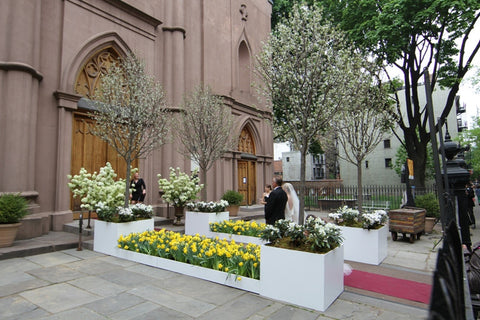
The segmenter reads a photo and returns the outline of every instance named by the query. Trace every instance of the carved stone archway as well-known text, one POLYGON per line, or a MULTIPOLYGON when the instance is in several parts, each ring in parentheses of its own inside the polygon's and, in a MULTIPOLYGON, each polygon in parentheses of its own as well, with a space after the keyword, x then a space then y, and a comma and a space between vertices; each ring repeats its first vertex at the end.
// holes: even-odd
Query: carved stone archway
MULTIPOLYGON (((92 130, 95 125, 95 120, 92 118, 89 110, 79 108, 73 115, 72 145, 71 164, 71 175, 78 174, 79 170, 83 167, 89 172, 99 171, 101 167, 105 166, 106 162, 110 162, 119 178, 125 178, 126 166, 125 162, 108 143, 93 134, 92 130)), ((100 86, 101 75, 105 73, 111 65, 115 63, 120 56, 116 50, 112 47, 108 47, 93 54, 83 65, 78 71, 74 87, 76 93, 86 98, 93 98, 96 89, 100 86)), ((74 211, 80 211, 80 199, 71 198, 71 209, 74 211)), ((133 161, 132 167, 138 167, 138 161, 133 161)))

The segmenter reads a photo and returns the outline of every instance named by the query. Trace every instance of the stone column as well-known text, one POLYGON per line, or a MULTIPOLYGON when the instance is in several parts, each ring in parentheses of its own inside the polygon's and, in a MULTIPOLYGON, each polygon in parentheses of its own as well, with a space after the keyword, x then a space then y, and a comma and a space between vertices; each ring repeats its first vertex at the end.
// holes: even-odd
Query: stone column
POLYGON ((0 39, 0 178, 0 192, 21 192, 27 195, 35 195, 35 158, 39 84, 43 77, 38 68, 40 55, 40 24, 41 2, 25 0, 5 0, 0 2, 0 29, 4 35, 0 39))

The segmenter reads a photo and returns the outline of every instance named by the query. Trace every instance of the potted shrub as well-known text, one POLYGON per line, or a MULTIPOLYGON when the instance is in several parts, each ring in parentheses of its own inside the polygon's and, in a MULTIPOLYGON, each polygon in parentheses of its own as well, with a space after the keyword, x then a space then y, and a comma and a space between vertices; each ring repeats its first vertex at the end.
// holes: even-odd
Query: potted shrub
POLYGON ((425 233, 431 233, 435 224, 438 220, 440 216, 440 208, 438 199, 434 193, 428 193, 423 195, 419 195, 415 197, 415 201, 416 207, 425 209, 426 212, 425 217, 425 233))
POLYGON ((0 247, 7 247, 12 245, 16 237, 17 231, 21 224, 20 221, 28 212, 28 204, 26 199, 19 194, 4 194, 0 196, 0 247))
POLYGON ((238 215, 239 207, 243 200, 243 195, 240 193, 236 191, 232 190, 227 190, 224 194, 221 199, 224 200, 228 201, 229 205, 230 206, 226 209, 229 211, 230 216, 236 216, 238 215))
POLYGON ((181 219, 182 219, 185 206, 190 202, 196 200, 198 194, 204 186, 203 184, 199 184, 200 180, 198 177, 196 169, 190 176, 182 171, 178 167, 175 169, 170 167, 170 172, 169 179, 162 178, 161 174, 158 174, 159 181, 158 179, 159 188, 162 193, 162 199, 174 206, 176 219, 173 223, 175 225, 183 225, 181 219))

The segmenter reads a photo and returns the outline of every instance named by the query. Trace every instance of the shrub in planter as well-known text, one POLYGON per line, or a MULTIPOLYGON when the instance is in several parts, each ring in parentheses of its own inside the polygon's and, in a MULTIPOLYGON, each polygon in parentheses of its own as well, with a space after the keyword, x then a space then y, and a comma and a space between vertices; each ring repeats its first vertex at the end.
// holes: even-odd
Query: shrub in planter
POLYGON ((330 223, 326 223, 320 218, 308 217, 304 225, 299 225, 291 221, 285 220, 280 220, 276 221, 274 226, 268 225, 265 228, 261 236, 262 239, 268 241, 273 246, 286 249, 296 250, 317 253, 326 253, 341 245, 343 241, 340 228, 334 224, 330 223))
POLYGON ((229 205, 239 205, 242 203, 243 199, 243 195, 240 193, 236 191, 232 190, 227 190, 224 194, 221 199, 224 200, 228 201, 229 205))
POLYGON ((419 195, 415 197, 415 203, 416 207, 420 208, 424 208, 426 211, 426 216, 429 217, 433 217, 437 219, 440 217, 440 211, 439 202, 435 194, 433 193, 428 193, 423 195, 419 195))
POLYGON ((11 224, 18 223, 24 216, 28 214, 28 205, 27 200, 18 194, 4 194, 0 196, 0 224, 11 224))

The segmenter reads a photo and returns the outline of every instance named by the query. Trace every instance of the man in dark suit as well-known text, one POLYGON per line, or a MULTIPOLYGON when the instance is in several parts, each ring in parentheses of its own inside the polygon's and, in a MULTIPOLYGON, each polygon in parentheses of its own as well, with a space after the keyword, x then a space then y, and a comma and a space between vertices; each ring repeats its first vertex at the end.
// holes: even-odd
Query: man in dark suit
POLYGON ((286 193, 281 186, 283 181, 281 177, 277 176, 273 178, 272 185, 274 189, 270 194, 267 200, 265 207, 265 219, 267 224, 274 225, 275 221, 282 219, 285 219, 285 209, 288 198, 286 193))

